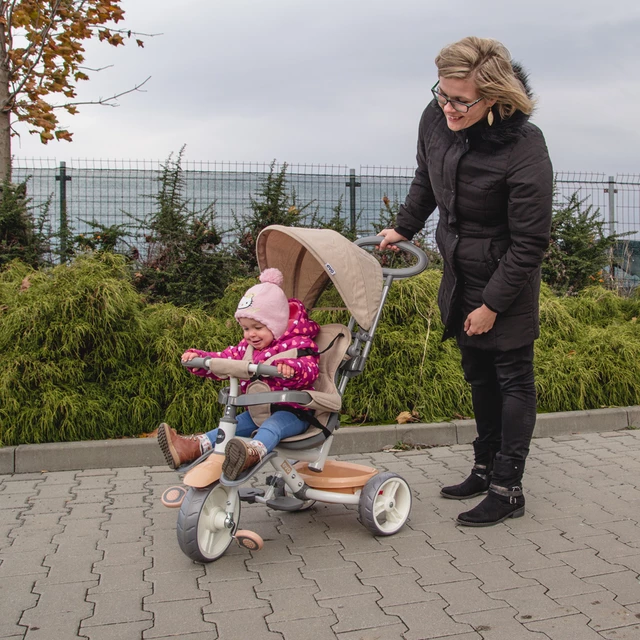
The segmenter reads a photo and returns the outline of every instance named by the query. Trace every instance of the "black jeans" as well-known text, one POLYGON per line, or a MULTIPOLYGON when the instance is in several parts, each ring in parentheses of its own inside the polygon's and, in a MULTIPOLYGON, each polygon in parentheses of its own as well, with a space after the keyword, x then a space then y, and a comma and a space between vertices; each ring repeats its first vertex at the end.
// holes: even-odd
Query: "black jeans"
POLYGON ((478 436, 476 449, 484 450, 493 454, 498 453, 523 462, 527 457, 536 419, 536 394, 533 367, 533 358, 534 348, 532 343, 518 349, 507 351, 494 351, 461 346, 462 365, 466 381, 471 385, 473 406, 477 427, 478 436))

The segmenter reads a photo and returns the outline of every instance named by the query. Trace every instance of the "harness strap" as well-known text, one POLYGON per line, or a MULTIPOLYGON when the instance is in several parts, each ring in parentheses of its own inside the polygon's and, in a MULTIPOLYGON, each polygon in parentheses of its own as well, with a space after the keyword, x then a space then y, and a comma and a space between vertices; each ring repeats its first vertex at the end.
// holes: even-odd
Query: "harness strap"
POLYGON ((325 437, 327 438, 332 435, 331 431, 319 422, 311 410, 307 410, 279 404, 271 404, 271 414, 277 411, 286 411, 292 413, 302 420, 321 430, 325 437))

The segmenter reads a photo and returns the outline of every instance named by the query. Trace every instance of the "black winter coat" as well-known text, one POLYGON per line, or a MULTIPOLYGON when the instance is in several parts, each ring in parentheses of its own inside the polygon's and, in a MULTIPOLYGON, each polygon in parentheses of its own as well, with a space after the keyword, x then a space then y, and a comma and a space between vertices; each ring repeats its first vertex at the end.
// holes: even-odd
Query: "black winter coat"
POLYGON ((439 212, 436 241, 444 262, 444 272, 437 299, 445 329, 443 340, 455 335, 461 345, 503 351, 514 349, 532 343, 539 335, 539 295, 542 261, 549 242, 552 209, 553 171, 542 132, 520 110, 504 121, 496 117, 492 128, 483 120, 464 130, 453 132, 448 127, 442 110, 434 100, 425 110, 420 122, 417 158, 418 167, 407 197, 397 216, 396 230, 410 240, 423 226, 437 205, 439 212), (461 330, 467 314, 484 304, 498 314, 493 328, 487 333, 469 337, 461 330))

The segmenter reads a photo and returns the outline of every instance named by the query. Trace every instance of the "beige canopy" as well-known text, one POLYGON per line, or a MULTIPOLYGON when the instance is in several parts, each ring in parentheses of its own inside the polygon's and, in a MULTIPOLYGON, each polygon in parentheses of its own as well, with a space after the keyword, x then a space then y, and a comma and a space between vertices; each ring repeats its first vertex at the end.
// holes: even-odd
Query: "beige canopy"
POLYGON ((257 240, 257 259, 260 269, 278 268, 284 276, 283 288, 287 296, 301 300, 308 309, 312 307, 330 280, 334 283, 346 306, 360 327, 365 330, 370 329, 381 302, 383 283, 382 269, 375 257, 334 230, 271 225, 263 229, 257 240))

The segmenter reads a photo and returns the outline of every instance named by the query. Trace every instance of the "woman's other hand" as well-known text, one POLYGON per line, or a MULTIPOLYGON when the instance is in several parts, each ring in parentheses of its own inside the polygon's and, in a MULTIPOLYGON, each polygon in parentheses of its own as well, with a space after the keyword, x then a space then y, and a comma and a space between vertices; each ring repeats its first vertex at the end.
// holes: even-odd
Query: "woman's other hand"
POLYGON ((484 304, 470 313, 467 317, 464 324, 464 332, 469 336, 477 335, 486 333, 493 328, 497 315, 484 304))
POLYGON ((384 229, 376 235, 385 237, 378 247, 380 250, 389 249, 396 251, 400 250, 395 246, 395 243, 403 241, 407 241, 407 239, 393 229, 384 229))

